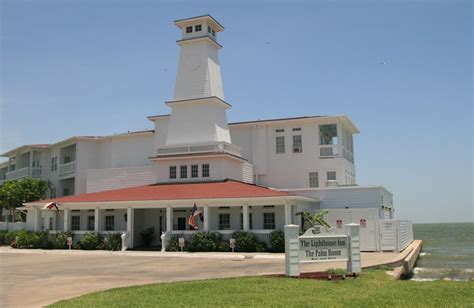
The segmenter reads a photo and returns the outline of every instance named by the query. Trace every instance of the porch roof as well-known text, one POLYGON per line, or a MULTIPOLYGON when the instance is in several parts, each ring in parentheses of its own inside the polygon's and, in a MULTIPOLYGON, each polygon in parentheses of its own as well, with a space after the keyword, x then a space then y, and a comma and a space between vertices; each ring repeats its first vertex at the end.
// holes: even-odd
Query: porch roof
POLYGON ((156 184, 91 193, 77 195, 37 201, 25 203, 25 205, 43 205, 49 202, 54 202, 62 204, 73 203, 86 203, 144 201, 187 200, 212 199, 228 199, 282 197, 283 198, 287 197, 288 199, 299 198, 310 200, 310 198, 295 195, 291 193, 278 190, 262 186, 227 179, 221 181, 190 183, 170 183, 156 184))

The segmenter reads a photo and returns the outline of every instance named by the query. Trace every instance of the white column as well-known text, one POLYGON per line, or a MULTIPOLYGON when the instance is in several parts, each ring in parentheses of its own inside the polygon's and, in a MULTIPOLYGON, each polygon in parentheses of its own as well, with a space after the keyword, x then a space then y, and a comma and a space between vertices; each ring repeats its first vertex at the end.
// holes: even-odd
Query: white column
POLYGON ((300 276, 299 265, 299 242, 298 238, 299 230, 299 225, 284 225, 285 243, 285 276, 300 276))
POLYGON ((171 207, 167 207, 166 210, 166 232, 171 232, 172 230, 172 209, 171 207))
POLYGON ((285 219, 285 225, 287 225, 291 224, 291 205, 287 203, 285 203, 285 209, 284 207, 285 213, 284 215, 285 219))
POLYGON ((249 207, 248 205, 244 205, 242 206, 243 222, 243 231, 249 231, 249 207))
POLYGON ((204 218, 203 227, 204 232, 208 232, 209 230, 209 208, 208 206, 204 206, 203 209, 203 214, 204 218))
POLYGON ((128 248, 133 248, 133 239, 134 235, 133 233, 134 223, 133 225, 134 219, 134 212, 133 208, 127 208, 127 226, 128 244, 128 248))
POLYGON ((94 212, 94 230, 97 234, 100 230, 100 209, 96 208, 94 212))
POLYGON ((29 168, 28 173, 31 177, 32 176, 33 160, 33 152, 34 151, 30 150, 29 161, 29 168))
POLYGON ((349 236, 350 242, 349 260, 347 262, 347 272, 352 273, 361 273, 361 264, 360 241, 360 228, 359 224, 351 223, 345 225, 345 230, 347 235, 349 236))
POLYGON ((63 217, 64 221, 63 226, 64 231, 68 231, 69 229, 69 209, 65 208, 63 212, 64 218, 63 217))
POLYGON ((42 220, 41 210, 39 209, 34 209, 34 218, 35 216, 34 225, 34 231, 39 232, 37 231, 41 231, 41 218, 42 220))

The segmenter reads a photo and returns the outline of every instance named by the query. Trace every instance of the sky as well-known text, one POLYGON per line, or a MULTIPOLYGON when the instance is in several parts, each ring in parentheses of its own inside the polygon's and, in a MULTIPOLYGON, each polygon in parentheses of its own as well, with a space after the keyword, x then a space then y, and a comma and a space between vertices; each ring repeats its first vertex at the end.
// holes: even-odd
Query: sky
POLYGON ((354 138, 358 185, 383 185, 394 194, 395 216, 419 222, 453 222, 474 221, 473 188, 473 6, 471 1, 235 1, 150 1, 72 0, 14 1, 0 0, 0 153, 24 144, 52 143, 77 135, 106 135, 154 127, 145 116, 170 113, 164 102, 172 99, 178 61, 180 32, 173 24, 174 20, 209 13, 225 26, 225 31, 219 34, 221 67, 226 101, 234 106, 228 113, 229 122, 237 121, 309 115, 347 114, 362 132, 354 138))

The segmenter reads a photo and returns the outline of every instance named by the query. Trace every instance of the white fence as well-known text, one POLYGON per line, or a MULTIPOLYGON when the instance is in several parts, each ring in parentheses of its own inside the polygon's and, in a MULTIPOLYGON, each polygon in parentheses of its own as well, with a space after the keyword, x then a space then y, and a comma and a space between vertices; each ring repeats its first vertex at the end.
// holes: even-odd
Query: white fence
POLYGON ((27 226, 25 222, 0 222, 0 230, 9 231, 13 231, 25 229, 26 231, 27 227, 27 226))
POLYGON ((381 249, 386 251, 388 250, 397 251, 401 251, 405 249, 413 240, 413 229, 411 221, 405 220, 392 219, 392 220, 380 220, 381 245, 381 249))

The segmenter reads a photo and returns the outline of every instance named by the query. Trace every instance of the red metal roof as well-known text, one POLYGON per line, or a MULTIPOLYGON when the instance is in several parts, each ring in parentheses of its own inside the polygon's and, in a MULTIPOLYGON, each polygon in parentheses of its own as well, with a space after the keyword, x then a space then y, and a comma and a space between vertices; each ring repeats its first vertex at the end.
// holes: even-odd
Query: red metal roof
POLYGON ((30 202, 30 204, 35 203, 45 203, 49 202, 66 203, 91 202, 131 201, 164 200, 203 199, 216 199, 239 198, 293 196, 292 194, 264 187, 231 180, 225 180, 218 182, 184 183, 164 184, 158 184, 120 189, 100 192, 83 194, 52 199, 41 201, 30 202))

